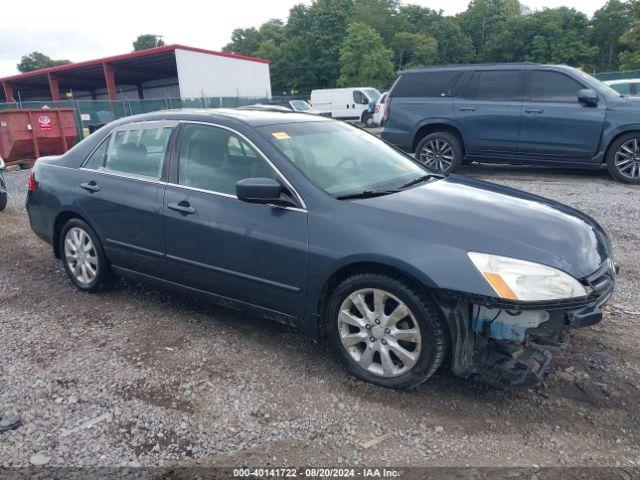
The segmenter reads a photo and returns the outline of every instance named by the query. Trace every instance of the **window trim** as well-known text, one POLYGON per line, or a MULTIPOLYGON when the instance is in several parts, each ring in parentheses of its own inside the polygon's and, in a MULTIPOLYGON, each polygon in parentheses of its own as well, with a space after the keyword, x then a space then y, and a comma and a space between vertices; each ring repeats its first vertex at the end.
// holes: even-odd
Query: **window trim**
POLYGON ((272 207, 296 211, 307 212, 307 207, 302 197, 293 186, 290 182, 266 155, 262 150, 255 145, 247 136, 236 130, 230 127, 213 122, 189 120, 180 120, 178 123, 180 127, 180 132, 175 141, 175 148, 172 153, 171 160, 171 171, 172 175, 167 179, 166 185, 168 185, 180 188, 224 197, 234 199, 240 201, 236 195, 232 194, 182 185, 178 183, 171 176, 175 176, 178 170, 180 160, 179 156, 182 139, 182 133, 185 125, 191 124, 222 128, 236 135, 247 143, 250 147, 254 149, 260 158, 266 162, 276 174, 279 180, 291 191, 298 206, 299 207, 290 207, 272 204, 265 204, 272 207))
MULTIPOLYGON (((526 71, 525 84, 525 92, 523 96, 524 101, 528 102, 541 103, 555 103, 568 104, 573 102, 557 100, 537 100, 532 99, 531 83, 531 79, 533 72, 555 73, 556 74, 562 75, 574 81, 580 85, 582 90, 583 89, 591 88, 586 86, 579 80, 564 72, 556 70, 544 69, 537 69, 533 68, 526 71)), ((576 93, 575 103, 579 104, 576 93)))

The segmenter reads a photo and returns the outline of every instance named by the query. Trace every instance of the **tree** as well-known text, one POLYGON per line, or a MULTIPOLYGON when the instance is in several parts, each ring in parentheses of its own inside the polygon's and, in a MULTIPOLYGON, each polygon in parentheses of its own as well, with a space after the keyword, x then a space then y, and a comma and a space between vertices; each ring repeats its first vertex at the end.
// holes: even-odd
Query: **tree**
POLYGON ((65 59, 61 60, 52 60, 49 56, 37 51, 35 51, 27 55, 22 56, 20 61, 17 65, 17 69, 22 73, 60 65, 63 65, 71 63, 70 61, 65 59))
POLYGON ((134 51, 138 51, 150 49, 166 45, 160 36, 151 34, 142 34, 144 35, 139 35, 133 43, 134 51))
POLYGON ((486 41, 494 35, 499 24, 522 15, 522 9, 518 0, 472 0, 467 10, 458 15, 459 24, 463 32, 472 39, 474 51, 477 56, 482 58, 483 50, 486 41))
POLYGON ((391 45, 393 49, 398 70, 402 70, 405 67, 413 67, 433 64, 438 52, 438 44, 435 38, 419 33, 399 32, 394 35, 391 45))
POLYGON ((423 7, 415 5, 400 6, 397 18, 398 30, 416 33, 421 33, 436 39, 438 47, 438 51, 434 63, 438 64, 457 63, 464 63, 470 60, 473 52, 471 39, 461 31, 458 21, 454 18, 444 16, 439 12, 423 7))
POLYGON ((340 75, 337 81, 337 86, 371 86, 381 89, 388 87, 394 78, 393 65, 391 61, 392 51, 385 48, 381 36, 373 29, 364 23, 351 23, 347 29, 347 34, 340 49, 340 75))
POLYGON ((626 49, 619 54, 620 69, 625 70, 640 69, 640 2, 635 1, 632 5, 632 10, 633 20, 625 33, 620 38, 621 45, 626 49))
POLYGON ((617 69, 619 63, 618 57, 624 46, 620 38, 622 34, 629 27, 629 19, 632 15, 631 3, 624 3, 618 0, 611 0, 600 9, 595 12, 591 22, 591 27, 589 37, 590 43, 598 49, 595 65, 598 70, 605 70, 609 71, 617 69))

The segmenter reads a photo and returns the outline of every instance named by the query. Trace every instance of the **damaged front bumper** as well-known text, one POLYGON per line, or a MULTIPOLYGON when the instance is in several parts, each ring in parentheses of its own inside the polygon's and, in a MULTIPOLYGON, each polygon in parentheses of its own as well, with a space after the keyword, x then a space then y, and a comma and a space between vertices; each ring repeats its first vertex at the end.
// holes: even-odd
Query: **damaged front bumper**
POLYGON ((506 302, 500 299, 467 295, 454 292, 443 292, 440 301, 448 320, 452 342, 451 368, 454 374, 465 377, 475 377, 498 387, 525 388, 536 386, 548 371, 552 356, 547 346, 562 346, 567 342, 570 329, 590 326, 602 321, 604 307, 613 293, 618 268, 609 260, 594 274, 582 280, 594 292, 587 298, 560 302, 530 303, 506 302))

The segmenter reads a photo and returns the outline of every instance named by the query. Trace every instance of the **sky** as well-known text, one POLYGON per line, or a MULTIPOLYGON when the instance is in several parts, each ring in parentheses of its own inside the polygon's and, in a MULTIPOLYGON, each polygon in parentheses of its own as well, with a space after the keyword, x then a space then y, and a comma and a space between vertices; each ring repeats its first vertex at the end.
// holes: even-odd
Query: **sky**
MULTIPOLYGON (((46 54, 55 59, 65 58, 75 62, 126 53, 132 50, 132 43, 139 34, 148 33, 162 35, 166 44, 179 44, 213 50, 219 50, 230 41, 233 28, 257 26, 272 18, 286 19, 289 10, 293 5, 301 3, 309 4, 312 0, 234 0, 230 1, 210 0, 181 0, 177 2, 163 2, 143 0, 112 0, 100 3, 75 0, 66 0, 62 3, 49 0, 32 0, 23 6, 11 9, 10 13, 3 16, 0 29, 0 78, 18 73, 16 66, 22 56, 35 50, 46 54), (89 5, 95 5, 98 9, 90 10, 89 5)), ((520 0, 533 11, 548 7, 569 6, 590 15, 604 4, 606 0, 520 0)), ((406 0, 402 3, 418 4, 453 15, 466 9, 470 0, 406 0)))

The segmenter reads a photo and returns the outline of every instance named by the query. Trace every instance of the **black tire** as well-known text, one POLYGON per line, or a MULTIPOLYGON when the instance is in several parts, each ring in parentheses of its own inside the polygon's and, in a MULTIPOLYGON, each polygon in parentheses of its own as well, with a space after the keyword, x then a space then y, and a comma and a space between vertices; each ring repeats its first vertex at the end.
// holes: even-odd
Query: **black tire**
POLYGON ((635 184, 640 184, 640 132, 634 132, 622 135, 612 142, 607 152, 606 159, 607 168, 611 176, 615 179, 626 183, 635 184), (616 164, 616 158, 617 154, 624 144, 634 140, 636 140, 638 149, 630 158, 630 164, 626 164, 635 167, 634 174, 632 177, 630 171, 624 172, 624 174, 616 164))
POLYGON ((365 126, 369 128, 373 128, 375 125, 373 115, 369 114, 364 117, 364 122, 365 126))
MULTIPOLYGON (((327 327, 330 340, 341 361, 350 373, 364 380, 384 387, 397 389, 414 387, 428 380, 442 364, 450 347, 442 313, 426 293, 420 291, 400 277, 384 274, 370 273, 355 275, 341 282, 331 294, 327 307, 327 327), (353 293, 365 289, 379 289, 389 293, 405 304, 415 319, 421 337, 420 352, 415 363, 411 369, 396 376, 383 376, 369 371, 359 365, 342 343, 338 318, 344 301, 353 293)), ((367 339, 364 344, 370 343, 367 339)))
POLYGON ((2 192, 1 194, 0 192, 0 211, 6 210, 4 209, 6 208, 8 201, 8 196, 6 192, 2 192))
POLYGON ((463 151, 463 147, 461 142, 457 136, 445 131, 438 131, 427 135, 419 142, 416 148, 415 155, 416 159, 438 173, 447 173, 455 171, 462 164, 463 151), (437 145, 445 143, 451 147, 452 156, 448 154, 448 150, 438 153, 443 155, 443 158, 438 157, 427 162, 427 146, 432 142, 437 145), (442 168, 443 162, 451 162, 446 168, 442 168), (444 158, 446 152, 446 157, 452 157, 452 159, 444 158))
POLYGON ((75 218, 68 221, 63 227, 59 236, 59 250, 63 263, 65 269, 72 283, 80 290, 93 293, 112 285, 113 275, 101 244, 97 236, 91 227, 85 221, 75 218), (93 244, 93 251, 97 260, 97 267, 95 277, 92 281, 85 283, 81 282, 73 271, 65 254, 65 242, 68 232, 75 227, 85 232, 93 244))

